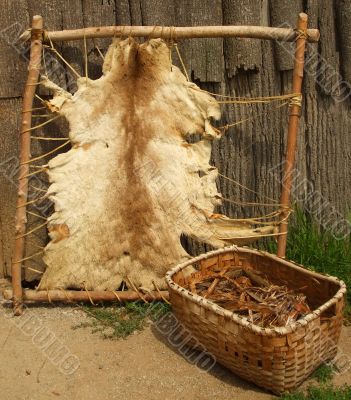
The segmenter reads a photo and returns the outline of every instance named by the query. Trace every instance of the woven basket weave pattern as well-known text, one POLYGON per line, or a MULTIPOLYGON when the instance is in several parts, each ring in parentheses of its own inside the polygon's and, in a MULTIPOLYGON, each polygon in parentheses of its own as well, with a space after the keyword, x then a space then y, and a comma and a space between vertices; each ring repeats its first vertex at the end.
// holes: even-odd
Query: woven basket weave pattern
POLYGON ((344 297, 346 290, 344 283, 335 278, 315 273, 270 254, 244 248, 238 248, 234 246, 205 254, 180 265, 171 270, 166 277, 169 288, 173 312, 179 320, 219 362, 241 377, 275 393, 294 390, 323 362, 332 359, 336 354, 343 319, 344 297), (314 311, 295 323, 283 328, 262 328, 249 322, 248 320, 220 307, 208 300, 191 293, 183 287, 186 283, 187 269, 192 266, 201 270, 216 264, 223 268, 227 265, 239 265, 244 268, 254 268, 265 273, 272 282, 278 284, 286 284, 290 288, 304 293, 314 311))

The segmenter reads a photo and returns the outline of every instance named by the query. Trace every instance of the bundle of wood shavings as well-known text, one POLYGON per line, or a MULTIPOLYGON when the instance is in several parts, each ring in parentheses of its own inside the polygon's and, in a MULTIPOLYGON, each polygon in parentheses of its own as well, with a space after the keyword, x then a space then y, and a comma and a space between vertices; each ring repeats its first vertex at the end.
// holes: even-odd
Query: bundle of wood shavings
POLYGON ((252 323, 264 328, 283 327, 288 325, 303 317, 311 311, 304 294, 295 292, 285 286, 279 286, 272 283, 258 271, 250 269, 244 269, 240 267, 227 267, 219 271, 215 271, 197 272, 188 277, 188 283, 187 287, 190 291, 210 300, 222 307, 248 319, 252 323))

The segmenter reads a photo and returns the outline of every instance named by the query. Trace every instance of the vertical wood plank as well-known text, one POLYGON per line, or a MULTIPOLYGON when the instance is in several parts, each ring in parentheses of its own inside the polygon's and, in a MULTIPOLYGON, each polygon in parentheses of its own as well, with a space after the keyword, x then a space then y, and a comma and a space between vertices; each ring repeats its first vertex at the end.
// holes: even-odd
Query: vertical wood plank
POLYGON ((17 194, 17 183, 19 163, 18 154, 18 141, 20 126, 20 112, 17 111, 21 109, 22 101, 18 98, 0 99, 0 129, 1 133, 0 150, 0 225, 2 243, 0 243, 2 250, 3 260, 0 260, 0 278, 5 270, 8 276, 10 273, 11 262, 15 233, 15 217, 17 194))
MULTIPOLYGON (((233 39, 224 39, 224 50, 226 66, 226 70, 229 78, 237 74, 239 70, 248 71, 256 71, 260 69, 262 65, 261 41, 253 39, 243 39, 233 38, 233 39)), ((254 0, 245 0, 238 2, 234 0, 223 0, 223 25, 260 25, 262 14, 262 2, 254 0)))
POLYGON ((0 20, 1 27, 0 34, 0 77, 1 81, 0 90, 0 98, 18 97, 22 95, 22 89, 25 79, 25 75, 27 66, 25 58, 27 56, 26 47, 18 39, 21 33, 28 28, 29 22, 27 8, 25 0, 20 0, 15 2, 11 0, 4 0, 1 5, 0 20))
MULTIPOLYGON (((271 26, 295 28, 296 24, 296 17, 299 13, 303 11, 303 2, 299 0, 292 1, 288 0, 270 0, 270 14, 271 26)), ((293 57, 287 56, 290 54, 294 54, 294 43, 275 43, 275 61, 279 70, 281 71, 288 70, 292 70, 294 64, 293 57)))

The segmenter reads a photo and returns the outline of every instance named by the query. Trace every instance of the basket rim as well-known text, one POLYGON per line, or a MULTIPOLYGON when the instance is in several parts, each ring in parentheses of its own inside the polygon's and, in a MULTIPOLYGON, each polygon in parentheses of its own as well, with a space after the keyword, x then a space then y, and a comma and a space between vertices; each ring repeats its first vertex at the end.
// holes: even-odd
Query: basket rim
POLYGON ((177 265, 167 272, 165 278, 170 290, 174 290, 182 296, 203 307, 227 318, 255 333, 264 336, 286 335, 294 332, 299 328, 305 326, 312 321, 319 317, 319 315, 343 297, 346 292, 346 286, 343 281, 335 277, 325 274, 318 273, 305 268, 301 265, 264 251, 233 245, 205 253, 181 263, 177 265), (263 255, 290 267, 301 271, 309 275, 329 280, 334 283, 338 284, 340 288, 334 296, 315 310, 308 314, 304 317, 285 327, 263 328, 248 321, 246 317, 241 317, 234 313, 223 308, 210 300, 193 293, 173 281, 173 275, 195 262, 209 258, 215 255, 226 253, 232 251, 263 255))

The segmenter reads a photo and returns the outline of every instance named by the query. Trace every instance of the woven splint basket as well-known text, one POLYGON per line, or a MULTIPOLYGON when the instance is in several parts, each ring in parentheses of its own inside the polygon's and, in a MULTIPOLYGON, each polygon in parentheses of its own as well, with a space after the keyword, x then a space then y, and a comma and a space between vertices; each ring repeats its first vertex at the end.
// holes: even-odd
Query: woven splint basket
POLYGON ((319 274, 265 252, 234 246, 207 253, 180 264, 167 273, 166 278, 169 289, 173 311, 180 323, 215 357, 217 361, 241 377, 275 393, 280 393, 293 390, 303 382, 320 364, 335 357, 343 319, 344 297, 346 290, 345 284, 336 278, 319 274), (199 271, 216 266, 223 268, 230 265, 248 269, 253 268, 264 273, 271 282, 278 285, 284 285, 306 295, 308 303, 313 311, 301 319, 286 327, 262 328, 249 322, 246 318, 242 317, 215 304, 211 301, 192 293, 185 289, 187 278, 195 269, 199 271))

